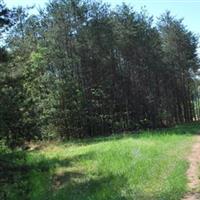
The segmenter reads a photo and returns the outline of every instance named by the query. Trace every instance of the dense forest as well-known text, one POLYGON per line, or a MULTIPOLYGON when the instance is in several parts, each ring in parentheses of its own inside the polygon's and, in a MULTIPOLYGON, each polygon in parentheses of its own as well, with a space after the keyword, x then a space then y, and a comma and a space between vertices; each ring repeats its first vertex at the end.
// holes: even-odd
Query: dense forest
POLYGON ((39 14, 29 15, 30 8, 20 8, 7 9, 5 4, 1 0, 0 7, 1 46, 0 53, 0 138, 5 140, 12 147, 34 139, 61 137, 66 139, 75 138, 91 137, 99 135, 108 135, 114 132, 131 131, 142 129, 168 127, 179 123, 199 120, 200 108, 198 85, 199 58, 197 53, 198 45, 198 37, 185 26, 182 19, 178 19, 168 12, 164 13, 156 22, 145 10, 137 11, 133 8, 124 4, 113 8, 108 5, 97 1, 81 0, 51 0, 44 8, 39 10, 39 14))

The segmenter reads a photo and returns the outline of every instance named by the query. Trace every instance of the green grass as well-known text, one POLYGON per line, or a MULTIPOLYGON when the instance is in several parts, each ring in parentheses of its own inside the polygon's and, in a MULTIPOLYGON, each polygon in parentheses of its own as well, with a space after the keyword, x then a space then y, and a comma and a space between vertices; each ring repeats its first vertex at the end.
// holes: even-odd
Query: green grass
POLYGON ((45 144, 41 144, 41 149, 28 152, 17 152, 13 153, 4 151, 1 155, 8 159, 12 158, 15 162, 17 167, 13 168, 16 173, 11 174, 11 178, 6 180, 0 190, 2 193, 1 199, 6 198, 6 200, 14 199, 47 200, 179 200, 187 190, 186 186, 187 184, 186 172, 188 165, 185 156, 189 153, 191 146, 195 139, 195 134, 200 129, 200 125, 194 124, 190 124, 160 131, 143 132, 137 135, 131 134, 116 135, 105 138, 100 138, 71 142, 49 142, 45 144))

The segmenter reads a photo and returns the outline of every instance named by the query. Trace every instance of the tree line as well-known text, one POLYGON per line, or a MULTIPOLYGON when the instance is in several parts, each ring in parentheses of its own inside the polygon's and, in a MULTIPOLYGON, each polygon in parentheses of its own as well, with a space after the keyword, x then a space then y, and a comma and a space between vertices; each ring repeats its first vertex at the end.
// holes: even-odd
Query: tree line
MULTIPOLYGON (((52 138, 58 135, 64 138, 74 138, 91 137, 99 135, 108 135, 116 132, 137 130, 147 128, 159 128, 166 127, 180 123, 198 120, 199 116, 199 97, 197 76, 199 67, 199 58, 197 53, 198 43, 198 37, 185 26, 182 19, 175 18, 169 12, 165 12, 155 24, 153 17, 148 15, 144 10, 138 11, 125 4, 112 8, 108 5, 97 1, 79 0, 52 0, 47 3, 45 8, 39 10, 39 14, 29 15, 27 9, 17 8, 10 19, 16 18, 15 22, 6 34, 6 38, 0 53, 1 60, 0 69, 0 137, 6 139, 12 146, 25 140, 48 138, 52 138)), ((2 24, 0 29, 5 30, 5 26, 2 24)))

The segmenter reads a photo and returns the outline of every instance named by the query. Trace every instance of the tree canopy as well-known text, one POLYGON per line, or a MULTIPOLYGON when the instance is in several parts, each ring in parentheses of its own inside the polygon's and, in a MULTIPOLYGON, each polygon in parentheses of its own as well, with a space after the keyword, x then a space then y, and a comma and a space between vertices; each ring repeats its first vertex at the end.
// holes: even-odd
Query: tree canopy
MULTIPOLYGON (((182 122, 189 122, 199 119, 199 105, 196 76, 199 68, 199 58, 197 54, 198 37, 186 28, 182 20, 177 19, 167 11, 160 18, 157 26, 153 22, 153 18, 144 11, 137 11, 129 6, 123 4, 113 9, 108 5, 97 1, 77 0, 52 0, 36 15, 27 15, 25 10, 18 11, 18 21, 8 34, 6 45, 8 59, 0 65, 2 79, 0 83, 0 137, 12 142, 28 140, 54 137, 58 135, 65 138, 79 137, 90 137, 98 135, 107 135, 116 132, 138 130, 142 128, 158 128, 170 126, 182 122)), ((1 26, 6 25, 10 22, 10 15, 7 14, 8 10, 1 2, 0 7, 0 20, 1 26)))

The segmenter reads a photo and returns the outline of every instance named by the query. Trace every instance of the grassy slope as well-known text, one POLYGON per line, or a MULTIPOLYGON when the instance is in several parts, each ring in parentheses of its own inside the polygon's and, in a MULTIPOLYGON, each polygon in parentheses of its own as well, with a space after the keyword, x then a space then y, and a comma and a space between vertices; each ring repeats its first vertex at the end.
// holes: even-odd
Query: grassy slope
MULTIPOLYGON (((200 129, 200 125, 186 125, 163 131, 145 132, 139 135, 128 135, 114 136, 106 138, 100 138, 89 140, 85 140, 81 142, 67 143, 56 142, 45 145, 42 149, 30 152, 25 152, 26 164, 26 169, 24 173, 18 173, 17 179, 18 183, 8 185, 4 187, 8 194, 7 199, 22 199, 23 195, 32 200, 109 200, 158 200, 179 200, 183 195, 186 190, 186 184, 187 180, 185 174, 187 167, 187 163, 185 159, 186 154, 188 153, 195 138, 194 134, 200 129)), ((25 164, 20 159, 19 165, 25 164)))

